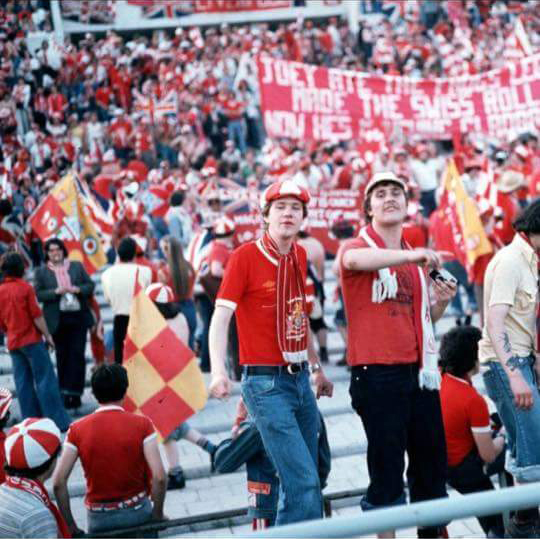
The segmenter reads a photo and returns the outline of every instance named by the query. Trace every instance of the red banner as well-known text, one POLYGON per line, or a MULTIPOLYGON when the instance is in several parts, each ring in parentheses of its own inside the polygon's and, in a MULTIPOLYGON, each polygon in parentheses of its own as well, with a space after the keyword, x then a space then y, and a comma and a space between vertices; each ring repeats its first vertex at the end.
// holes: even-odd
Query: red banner
POLYGON ((280 9, 292 7, 292 0, 128 0, 128 4, 141 7, 143 8, 146 16, 151 18, 160 16, 165 17, 174 17, 197 13, 213 13, 236 12, 265 10, 280 9))
MULTIPOLYGON (((337 240, 332 235, 330 230, 334 222, 340 217, 358 224, 360 220, 359 195, 357 191, 338 189, 333 190, 320 190, 312 193, 311 201, 309 205, 307 222, 311 235, 321 241, 328 253, 335 254, 339 245, 337 240)), ((238 245, 256 239, 262 234, 263 222, 262 215, 258 210, 247 213, 240 213, 229 215, 234 221, 236 226, 235 233, 235 240, 238 245)))
POLYGON ((504 68, 470 76, 447 79, 412 79, 407 77, 374 75, 275 59, 268 56, 259 56, 257 60, 264 122, 269 136, 316 140, 344 140, 357 139, 365 130, 376 129, 387 133, 399 129, 405 134, 420 134, 429 138, 448 139, 456 132, 482 132, 497 136, 505 136, 509 130, 522 131, 540 129, 540 54, 508 65, 504 68))

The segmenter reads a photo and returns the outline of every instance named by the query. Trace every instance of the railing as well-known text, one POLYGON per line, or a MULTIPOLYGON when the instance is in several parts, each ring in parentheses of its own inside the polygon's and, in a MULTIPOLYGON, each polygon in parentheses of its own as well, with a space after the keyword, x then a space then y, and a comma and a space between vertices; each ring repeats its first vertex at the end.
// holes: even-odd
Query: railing
MULTIPOLYGON (((208 522, 233 519, 246 516, 248 511, 247 507, 235 509, 202 514, 156 522, 152 522, 134 527, 126 528, 94 534, 91 536, 97 538, 112 537, 148 537, 149 533, 162 531, 166 529, 199 524, 208 522)), ((330 494, 324 496, 324 513, 326 518, 332 517, 332 502, 334 501, 363 496, 366 492, 366 488, 360 488, 349 490, 341 491, 330 494)))
POLYGON ((459 497, 440 499, 360 513, 356 516, 340 516, 325 520, 318 520, 271 528, 257 533, 244 535, 244 537, 254 537, 313 538, 324 537, 333 538, 360 537, 389 530, 420 526, 434 526, 457 519, 488 515, 540 505, 540 484, 535 483, 524 486, 520 486, 464 495, 459 497))

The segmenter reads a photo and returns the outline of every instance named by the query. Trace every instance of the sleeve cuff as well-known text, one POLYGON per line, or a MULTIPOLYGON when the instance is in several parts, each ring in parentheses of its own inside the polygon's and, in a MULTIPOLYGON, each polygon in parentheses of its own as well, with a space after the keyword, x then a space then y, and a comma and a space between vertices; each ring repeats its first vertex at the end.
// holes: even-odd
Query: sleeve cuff
POLYGON ((474 433, 489 433, 491 432, 491 428, 488 424, 488 426, 482 427, 471 427, 471 431, 474 433))
POLYGON ((219 298, 217 298, 215 304, 217 306, 223 306, 232 310, 235 311, 237 307, 236 303, 230 300, 219 298))
POLYGON ((157 438, 157 433, 153 432, 153 433, 147 436, 143 441, 143 445, 145 445, 149 442, 157 438))
POLYGON ((78 447, 71 443, 66 440, 65 442, 64 440, 64 447, 67 448, 68 448, 78 453, 78 447))

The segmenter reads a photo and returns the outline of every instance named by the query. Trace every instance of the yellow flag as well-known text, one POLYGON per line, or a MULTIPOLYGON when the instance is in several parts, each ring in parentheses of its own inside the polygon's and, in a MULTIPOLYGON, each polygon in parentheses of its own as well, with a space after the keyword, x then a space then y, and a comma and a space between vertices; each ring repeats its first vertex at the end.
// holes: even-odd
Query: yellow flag
POLYGON ((467 193, 465 189, 459 173, 453 160, 449 160, 448 164, 443 177, 443 186, 444 190, 443 197, 446 197, 447 204, 455 210, 460 230, 462 236, 461 241, 456 241, 456 245, 464 250, 465 257, 468 268, 471 268, 479 257, 492 252, 492 247, 482 224, 477 207, 474 201, 467 193))

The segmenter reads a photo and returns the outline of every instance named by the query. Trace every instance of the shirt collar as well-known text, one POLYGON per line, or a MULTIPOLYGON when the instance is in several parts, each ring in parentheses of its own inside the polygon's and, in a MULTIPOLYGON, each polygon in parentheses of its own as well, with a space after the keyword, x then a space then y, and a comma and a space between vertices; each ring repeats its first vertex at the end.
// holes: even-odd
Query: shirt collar
POLYGON ((123 407, 116 405, 100 405, 95 411, 95 413, 107 411, 117 410, 120 411, 125 411, 123 407))
POLYGON ((530 266, 537 268, 538 262, 538 256, 536 252, 532 246, 518 234, 516 233, 512 242, 512 243, 524 257, 530 266))
POLYGON ((446 376, 452 379, 460 382, 465 384, 466 385, 472 385, 469 381, 463 378, 458 377, 453 375, 449 373, 444 373, 445 375, 446 376))

